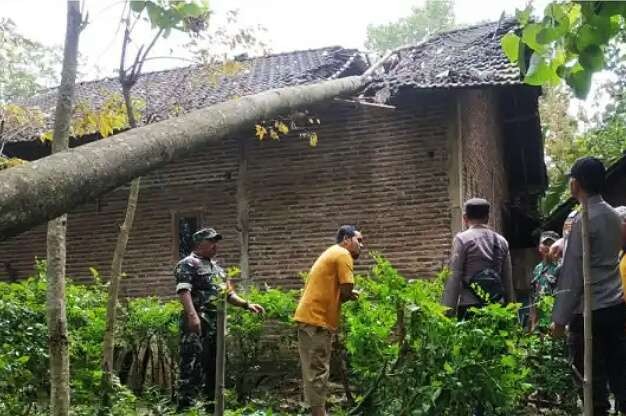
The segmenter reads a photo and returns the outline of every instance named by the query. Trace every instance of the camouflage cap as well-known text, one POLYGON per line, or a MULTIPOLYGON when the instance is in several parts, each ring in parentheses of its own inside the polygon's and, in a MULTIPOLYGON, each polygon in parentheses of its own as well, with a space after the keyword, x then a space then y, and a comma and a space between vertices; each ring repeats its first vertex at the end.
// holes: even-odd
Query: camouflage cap
POLYGON ((222 239, 222 235, 217 232, 214 228, 203 228, 195 232, 192 236, 192 240, 195 244, 203 240, 209 240, 218 241, 222 239))

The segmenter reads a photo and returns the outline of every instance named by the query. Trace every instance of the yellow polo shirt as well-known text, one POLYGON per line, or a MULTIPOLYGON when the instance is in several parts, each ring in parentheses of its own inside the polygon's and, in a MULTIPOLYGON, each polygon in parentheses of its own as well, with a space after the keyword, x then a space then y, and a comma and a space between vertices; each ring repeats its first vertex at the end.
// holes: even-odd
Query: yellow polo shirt
POLYGON ((336 331, 338 326, 340 310, 340 284, 354 283, 353 272, 353 258, 348 250, 338 245, 333 245, 327 249, 320 255, 311 268, 303 293, 294 316, 295 321, 336 331))

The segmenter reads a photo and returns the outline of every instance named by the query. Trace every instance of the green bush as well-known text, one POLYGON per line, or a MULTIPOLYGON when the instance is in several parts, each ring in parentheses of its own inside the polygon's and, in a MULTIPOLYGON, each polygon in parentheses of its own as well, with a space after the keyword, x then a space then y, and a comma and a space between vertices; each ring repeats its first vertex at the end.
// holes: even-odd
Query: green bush
MULTIPOLYGON (((535 407, 557 406, 572 414, 576 407, 576 398, 562 341, 555 341, 545 335, 550 298, 543 300, 544 318, 537 333, 527 335, 517 323, 516 307, 491 306, 478 311, 471 320, 459 322, 446 316, 446 310, 439 304, 446 273, 431 281, 422 280, 408 281, 385 259, 376 256, 376 263, 368 277, 357 276, 357 286, 363 291, 358 301, 343 305, 344 321, 340 339, 347 352, 350 385, 356 390, 358 406, 351 410, 352 414, 383 415, 468 415, 480 403, 489 415, 519 414, 532 402, 535 407)), ((110 405, 102 410, 100 399, 102 340, 105 327, 106 288, 94 272, 94 282, 89 286, 67 283, 67 311, 70 340, 72 415, 173 415, 171 395, 177 373, 180 308, 179 300, 164 301, 153 298, 132 299, 119 306, 116 342, 116 378, 110 405)), ((49 388, 46 316, 46 292, 45 265, 40 262, 35 277, 16 283, 0 283, 0 415, 46 414, 49 388)), ((232 389, 227 404, 232 408, 245 401, 246 407, 228 410, 231 415, 273 415, 302 413, 303 409, 291 400, 287 406, 271 395, 260 396, 258 386, 267 384, 258 363, 269 360, 275 369, 286 357, 282 354, 295 340, 292 318, 299 292, 251 288, 241 293, 247 300, 264 305, 267 312, 264 316, 251 314, 239 308, 228 308, 227 378, 232 389)), ((200 409, 193 409, 188 414, 203 414, 200 409)))
MULTIPOLYGON (((375 256, 376 264, 368 277, 358 277, 357 285, 363 289, 359 300, 344 305, 344 338, 354 379, 361 395, 358 406, 352 410, 352 414, 383 415, 469 415, 480 404, 489 415, 511 415, 525 407, 526 398, 540 389, 531 382, 564 382, 568 368, 560 353, 547 369, 529 358, 562 344, 546 338, 524 332, 517 320, 517 305, 502 306, 492 305, 475 311, 472 319, 461 322, 447 317, 445 308, 440 305, 443 284, 447 276, 445 272, 433 281, 424 280, 408 281, 384 258, 375 256)), ((562 383, 547 388, 553 393, 568 386, 562 383)))
POLYGON ((264 315, 252 314, 240 308, 228 307, 228 335, 229 345, 227 349, 227 374, 234 388, 238 402, 244 402, 248 400, 252 392, 260 382, 259 362, 261 358, 279 363, 284 357, 279 356, 281 349, 276 346, 289 346, 295 342, 295 332, 290 324, 296 307, 297 292, 266 288, 262 290, 252 287, 241 294, 250 302, 260 304, 267 310, 264 315), (274 344, 264 349, 263 340, 263 334, 274 333, 274 344), (268 332, 268 323, 272 326, 268 332))
MULTIPOLYGON (((154 298, 136 298, 119 305, 116 329, 115 368, 120 379, 116 378, 111 402, 105 413, 114 415, 153 414, 173 414, 171 399, 177 375, 179 332, 181 305, 178 300, 165 301, 154 298)), ((16 283, 0 282, 0 415, 45 414, 48 406, 49 379, 46 314, 46 277, 45 262, 38 262, 35 276, 16 283)), ((68 280, 66 287, 66 304, 69 334, 72 414, 77 415, 101 414, 102 346, 106 314, 107 285, 101 283, 97 272, 92 270, 94 281, 89 285, 75 284, 68 280)), ((263 336, 268 321, 273 322, 272 330, 290 322, 295 307, 296 291, 284 292, 274 289, 260 290, 253 288, 243 294, 246 298, 265 307, 267 312, 264 316, 251 314, 239 308, 229 308, 229 339, 228 372, 237 396, 243 400, 249 398, 261 375, 254 371, 262 349, 263 336)), ((283 335, 282 341, 293 341, 293 331, 289 328, 283 335)))

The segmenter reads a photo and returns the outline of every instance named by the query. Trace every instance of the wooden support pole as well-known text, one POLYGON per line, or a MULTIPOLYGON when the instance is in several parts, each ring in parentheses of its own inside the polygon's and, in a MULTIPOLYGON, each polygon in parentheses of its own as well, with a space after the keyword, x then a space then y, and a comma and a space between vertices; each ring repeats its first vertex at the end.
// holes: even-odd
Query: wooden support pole
POLYGON ((584 365, 583 394, 584 416, 593 416, 593 396, 592 379, 593 375, 592 360, 593 354, 592 343, 593 339, 592 330, 592 294, 590 264, 590 256, 591 252, 589 230, 589 222, 588 201, 586 196, 582 200, 582 241, 583 257, 582 261, 583 269, 584 295, 584 308, 583 312, 584 322, 584 365))
POLYGON ((236 197, 237 207, 237 229, 239 238, 240 250, 240 277, 243 285, 247 285, 250 273, 249 268, 249 208, 250 210, 248 185, 249 177, 248 175, 249 139, 240 139, 239 148, 239 166, 236 197))
POLYGON ((225 379, 225 340, 226 332, 227 310, 226 293, 225 293, 218 302, 217 309, 217 338, 215 384, 215 405, 214 416, 224 416, 224 401, 225 379))

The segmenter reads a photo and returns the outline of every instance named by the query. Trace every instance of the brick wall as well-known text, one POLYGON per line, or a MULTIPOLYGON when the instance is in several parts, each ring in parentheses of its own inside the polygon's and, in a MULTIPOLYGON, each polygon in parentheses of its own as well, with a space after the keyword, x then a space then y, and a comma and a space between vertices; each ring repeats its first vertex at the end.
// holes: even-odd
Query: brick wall
MULTIPOLYGON (((407 277, 432 276, 447 260, 451 238, 447 170, 446 130, 447 104, 441 97, 407 110, 358 107, 337 102, 316 111, 322 123, 318 131, 319 144, 315 149, 298 137, 286 137, 277 142, 254 142, 250 145, 248 173, 250 275, 255 279, 292 287, 300 284, 297 273, 308 270, 318 254, 333 241, 333 234, 341 223, 356 223, 362 229, 369 249, 379 251, 389 257, 407 277)), ((206 223, 216 227, 224 236, 219 255, 222 265, 236 265, 239 260, 236 200, 239 146, 235 140, 227 140, 191 158, 175 162, 143 179, 135 225, 131 234, 124 269, 128 276, 123 283, 123 295, 172 295, 174 285, 171 273, 176 258, 173 219, 176 214, 200 213, 206 223)), ((107 276, 118 228, 126 202, 127 190, 122 188, 76 210, 69 217, 68 274, 78 280, 89 280, 89 266, 95 267, 107 276)), ((45 230, 39 228, 0 244, 1 262, 9 262, 21 278, 32 272, 33 257, 45 255, 45 230)), ((365 255, 358 263, 357 271, 364 271, 371 262, 365 255)), ((0 267, 0 279, 7 279, 7 272, 0 267)))
POLYGON ((480 90, 465 90, 459 93, 461 118, 460 129, 462 137, 463 183, 463 193, 466 199, 477 197, 485 198, 492 203, 492 213, 489 224, 501 233, 504 227, 503 212, 508 197, 507 174, 503 163, 504 157, 504 139, 501 129, 497 95, 497 90, 484 89, 480 90))

